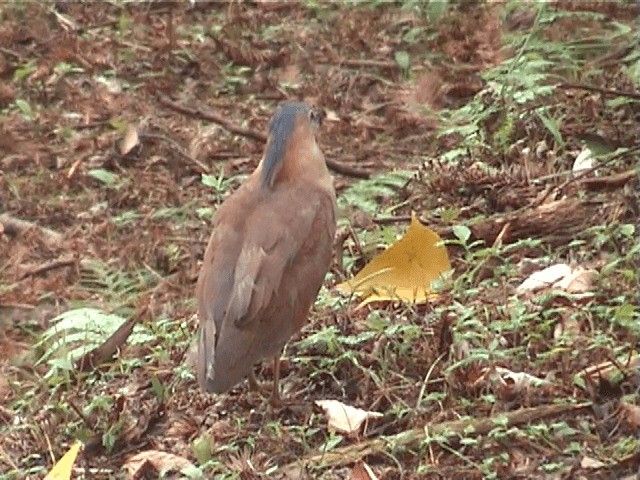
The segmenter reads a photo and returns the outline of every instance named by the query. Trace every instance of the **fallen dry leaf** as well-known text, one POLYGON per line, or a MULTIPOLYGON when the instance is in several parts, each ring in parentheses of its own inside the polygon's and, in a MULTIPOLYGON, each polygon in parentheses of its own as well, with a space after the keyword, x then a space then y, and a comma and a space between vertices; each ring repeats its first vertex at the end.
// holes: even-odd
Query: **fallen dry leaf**
POLYGON ((634 430, 640 429, 640 407, 631 403, 620 401, 620 412, 622 417, 627 425, 634 430))
POLYGON ((563 336, 570 337, 577 337, 580 333, 580 325, 577 319, 573 316, 569 316, 563 319, 555 325, 553 334, 553 338, 557 339, 563 336))
POLYGON ((597 274, 595 270, 578 267, 567 275, 555 283, 553 287, 562 289, 570 293, 585 293, 591 290, 596 278, 597 274))
POLYGON ((483 375, 474 383, 496 383, 502 387, 508 387, 512 393, 518 393, 522 391, 533 387, 535 388, 547 385, 551 385, 551 382, 545 380, 524 372, 515 372, 503 367, 497 366, 487 367, 483 369, 483 375))
POLYGON ((588 376, 594 381, 599 378, 605 377, 603 378, 611 379, 612 376, 621 371, 621 369, 640 370, 640 356, 634 351, 623 363, 622 367, 611 361, 607 361, 594 365, 592 365, 584 369, 584 371, 577 375, 582 376, 588 376))
POLYGON ((184 458, 170 453, 154 450, 147 450, 134 455, 128 458, 122 467, 127 471, 130 478, 134 479, 138 478, 150 469, 154 470, 157 474, 161 476, 170 471, 179 471, 188 468, 195 467, 191 462, 184 458))
POLYGON ((337 113, 333 110, 327 109, 325 109, 326 116, 326 120, 332 122, 340 122, 340 118, 337 113))
POLYGON ((373 471, 369 465, 362 461, 356 463, 351 471, 350 480, 378 480, 378 478, 373 471))
POLYGON ((570 266, 566 264, 555 264, 544 269, 533 273, 518 286, 516 290, 519 292, 532 292, 543 288, 552 286, 555 283, 568 275, 570 275, 572 270, 570 266))
POLYGON ((349 434, 358 431, 362 424, 369 419, 382 417, 382 413, 366 411, 355 407, 349 406, 337 400, 318 400, 314 403, 323 408, 328 419, 328 425, 330 429, 343 433, 349 434))
POLYGON ((594 159, 592 151, 587 147, 585 145, 577 156, 573 164, 572 169, 573 173, 581 173, 591 169, 596 165, 596 160, 594 159))
POLYGON ((581 460, 580 464, 581 468, 588 469, 598 469, 604 467, 606 464, 596 459, 586 456, 584 456, 581 460))
POLYGON ((580 267, 573 268, 566 264, 562 263, 553 265, 531 274, 517 289, 519 293, 536 291, 548 287, 552 287, 557 289, 561 289, 573 294, 583 294, 590 291, 594 283, 597 276, 597 271, 580 267))
POLYGON ((119 146, 121 156, 127 155, 131 150, 139 144, 139 138, 138 133, 136 127, 132 125, 128 125, 125 135, 121 142, 119 146))
POLYGON ((374 301, 385 301, 402 300, 419 303, 425 302, 430 294, 431 282, 440 278, 446 272, 452 269, 446 248, 438 243, 442 242, 438 234, 421 224, 413 212, 411 223, 405 235, 366 265, 355 277, 340 284, 336 288, 346 293, 356 293, 365 298, 361 306, 374 301))

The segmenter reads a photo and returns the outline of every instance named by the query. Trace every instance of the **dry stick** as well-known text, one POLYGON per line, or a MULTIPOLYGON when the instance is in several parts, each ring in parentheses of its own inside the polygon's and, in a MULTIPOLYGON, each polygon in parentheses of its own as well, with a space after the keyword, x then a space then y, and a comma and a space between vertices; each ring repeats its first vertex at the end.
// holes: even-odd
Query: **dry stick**
POLYGON ((19 60, 23 57, 17 52, 13 50, 9 49, 5 47, 0 47, 0 52, 4 53, 9 56, 11 56, 19 60))
POLYGON ((390 61, 385 61, 365 59, 345 59, 338 62, 341 66, 356 68, 360 67, 369 68, 394 69, 399 69, 400 67, 396 62, 390 61))
POLYGON ((576 84, 565 83, 556 85, 556 88, 567 89, 573 89, 589 91, 600 93, 606 95, 617 96, 621 96, 630 98, 635 99, 640 99, 640 93, 608 89, 582 84, 576 84))
POLYGON ((399 65, 395 62, 389 61, 381 61, 361 59, 352 59, 350 60, 345 60, 341 62, 342 65, 350 67, 366 67, 394 69, 400 69, 399 65))
POLYGON ((22 274, 19 280, 21 280, 30 276, 35 276, 55 269, 72 266, 77 262, 77 260, 74 255, 65 255, 56 259, 42 264, 37 267, 33 268, 22 274))
POLYGON ((157 98, 161 104, 183 114, 198 118, 201 118, 210 121, 219 125, 230 132, 239 135, 263 142, 267 142, 267 136, 260 132, 250 129, 240 127, 229 122, 221 116, 209 111, 205 111, 200 108, 193 109, 171 101, 162 97, 157 98))
MULTIPOLYGON (((373 222, 379 225, 388 225, 398 223, 403 223, 411 221, 411 215, 403 215, 401 216, 397 216, 381 217, 373 218, 373 222)), ((423 221, 419 218, 422 223, 428 223, 423 221)))
POLYGON ((15 419, 16 415, 16 413, 1 405, 0 406, 0 418, 6 424, 10 424, 15 419))
POLYGON ((178 142, 171 138, 163 134, 143 132, 138 134, 138 136, 141 140, 147 138, 145 139, 150 139, 161 140, 166 142, 181 156, 192 164, 196 169, 200 173, 210 173, 211 169, 207 165, 203 163, 199 160, 190 155, 182 148, 178 142))
POLYGON ((76 363, 76 369, 83 371, 87 371, 96 367, 111 357, 126 341, 135 326, 141 319, 142 315, 136 315, 123 324, 103 343, 99 346, 83 355, 76 363))
POLYGON ((66 400, 67 403, 89 429, 95 432, 96 430, 96 422, 92 420, 84 414, 80 408, 78 408, 76 404, 68 397, 66 400))
POLYGON ((40 226, 33 222, 16 218, 8 214, 0 214, 0 223, 3 227, 5 232, 11 235, 15 235, 23 233, 28 230, 35 229, 41 232, 50 243, 61 243, 63 239, 63 235, 45 227, 40 226))
POLYGON ((330 159, 324 159, 328 167, 335 172, 346 176, 363 179, 370 179, 370 173, 362 170, 357 169, 341 163, 336 162, 330 159))
POLYGON ((592 190, 606 189, 611 188, 619 188, 637 178, 637 171, 632 169, 621 173, 609 175, 604 177, 596 177, 585 178, 578 182, 592 190))
MULTIPOLYGON (((241 127, 234 124, 222 117, 212 112, 204 110, 200 108, 190 108, 174 102, 162 97, 158 97, 159 102, 163 105, 173 110, 186 115, 207 120, 219 125, 229 132, 265 143, 267 142, 267 136, 264 134, 255 130, 241 127)), ((326 163, 329 168, 335 172, 347 176, 364 179, 371 178, 369 173, 326 158, 326 163)))
POLYGON ((2 458, 17 472, 21 471, 21 469, 13 460, 11 456, 0 446, 0 457, 2 458))
POLYGON ((530 205, 522 208, 528 209, 542 205, 551 194, 557 192, 562 192, 569 184, 576 182, 584 182, 587 176, 588 175, 594 172, 598 169, 619 158, 637 151, 640 150, 640 145, 614 155, 588 169, 581 171, 573 177, 568 179, 560 185, 548 191, 542 198, 530 205))
POLYGON ((360 443, 335 449, 329 452, 317 453, 303 458, 301 462, 296 462, 283 467, 284 471, 299 469, 301 464, 309 464, 324 467, 334 467, 353 463, 368 455, 385 452, 390 446, 411 448, 426 440, 436 437, 452 438, 457 436, 486 435, 497 427, 510 428, 534 421, 569 413, 577 414, 585 411, 593 405, 589 402, 575 405, 547 405, 531 408, 525 408, 511 412, 503 413, 493 417, 457 420, 419 427, 384 438, 370 439, 360 443))

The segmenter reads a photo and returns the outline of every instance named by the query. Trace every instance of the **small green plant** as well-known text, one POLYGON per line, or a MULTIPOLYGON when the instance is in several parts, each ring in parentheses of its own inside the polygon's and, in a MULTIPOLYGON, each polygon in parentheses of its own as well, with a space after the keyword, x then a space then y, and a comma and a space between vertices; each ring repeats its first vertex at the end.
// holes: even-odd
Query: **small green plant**
POLYGON ((15 81, 21 81, 35 72, 37 68, 37 60, 30 60, 15 70, 13 77, 15 81))
POLYGON ((400 188, 402 188, 413 175, 413 172, 403 171, 402 170, 377 176, 370 179, 361 180, 351 185, 338 199, 338 204, 339 208, 344 209, 351 207, 370 214, 377 214, 381 209, 381 204, 383 200, 394 196, 400 188))
POLYGON ((139 295, 156 284, 158 277, 152 272, 146 269, 129 272, 120 270, 112 267, 99 260, 90 260, 82 263, 80 283, 85 290, 100 297, 104 305, 118 313, 125 316, 130 313, 130 309, 138 299, 139 295))
POLYGON ((213 192, 217 203, 222 202, 223 198, 231 192, 239 183, 243 181, 246 175, 238 175, 230 177, 225 177, 224 172, 221 168, 217 175, 202 174, 202 184, 210 188, 213 192))
MULTIPOLYGON (((51 368, 44 377, 47 378, 61 371, 69 372, 74 370, 74 365, 82 356, 100 346, 120 328, 127 320, 123 317, 113 314, 109 314, 94 308, 78 308, 63 313, 53 318, 51 327, 44 332, 41 339, 35 346, 45 350, 38 363, 47 362, 51 368)), ((133 332, 127 340, 132 344, 140 344, 154 339, 142 325, 136 325, 133 332)))
POLYGON ((31 122, 34 118, 34 113, 30 104, 26 100, 19 98, 14 101, 15 106, 21 113, 24 119, 31 122))
POLYGON ((108 170, 101 168, 95 168, 97 169, 92 169, 87 172, 88 176, 98 181, 107 188, 112 189, 120 189, 128 183, 127 179, 121 179, 120 176, 108 170))

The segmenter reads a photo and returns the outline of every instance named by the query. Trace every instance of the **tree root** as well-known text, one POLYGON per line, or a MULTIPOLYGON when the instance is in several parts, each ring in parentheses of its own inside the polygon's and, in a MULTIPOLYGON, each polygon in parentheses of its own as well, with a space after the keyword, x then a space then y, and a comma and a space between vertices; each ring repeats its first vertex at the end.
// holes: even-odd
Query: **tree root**
POLYGON ((4 231, 7 235, 14 236, 22 234, 31 229, 35 229, 40 232, 48 243, 55 244, 61 244, 63 239, 63 235, 48 228, 40 226, 33 222, 16 218, 8 214, 0 214, 0 232, 4 231))
POLYGON ((306 467, 334 467, 348 465, 358 461, 368 455, 382 453, 391 448, 413 448, 423 442, 434 441, 435 437, 449 439, 460 436, 472 436, 486 435, 499 425, 505 428, 509 428, 525 424, 534 421, 570 413, 576 415, 591 408, 591 403, 583 403, 575 405, 545 405, 508 412, 492 417, 465 419, 430 425, 425 425, 384 438, 369 439, 359 443, 335 449, 329 452, 314 453, 298 461, 283 467, 283 472, 298 472, 306 467))

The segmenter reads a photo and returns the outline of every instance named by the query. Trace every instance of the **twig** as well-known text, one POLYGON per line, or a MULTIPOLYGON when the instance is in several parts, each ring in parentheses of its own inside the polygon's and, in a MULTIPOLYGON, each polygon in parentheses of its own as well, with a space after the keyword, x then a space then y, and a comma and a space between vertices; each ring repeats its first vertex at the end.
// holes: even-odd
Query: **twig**
POLYGON ((0 47, 0 52, 1 52, 9 56, 11 56, 18 60, 20 60, 22 57, 19 53, 15 51, 5 47, 0 47))
POLYGON ((590 91, 600 93, 605 95, 618 96, 626 97, 636 99, 640 99, 640 93, 626 91, 622 91, 602 88, 594 86, 582 84, 576 84, 564 83, 562 84, 557 84, 555 88, 566 89, 572 89, 590 91))
POLYGON ((109 124, 109 121, 105 120, 96 120, 98 121, 90 122, 85 124, 81 124, 75 125, 72 128, 76 130, 81 130, 97 128, 104 126, 109 124))
POLYGON ((593 190, 613 188, 619 188, 631 181, 637 178, 637 171, 632 169, 621 173, 600 177, 593 177, 581 179, 579 183, 593 190))
POLYGON ((90 420, 74 402, 68 397, 66 400, 67 403, 83 422, 89 430, 96 431, 96 422, 90 420))
POLYGON ((158 97, 161 104, 178 112, 190 116, 207 120, 217 124, 232 133, 254 139, 266 143, 267 139, 267 136, 254 130, 241 127, 233 124, 222 117, 209 111, 205 111, 201 108, 193 109, 171 101, 162 97, 158 97))
POLYGON ((15 418, 16 417, 16 413, 1 405, 0 406, 0 419, 6 424, 11 424, 15 418))
POLYGON ((587 176, 607 164, 623 156, 640 150, 640 146, 634 147, 614 155, 588 169, 582 171, 573 177, 568 179, 558 186, 550 190, 538 200, 525 208, 529 209, 542 205, 551 194, 557 192, 562 192, 569 184, 576 182, 584 182, 587 176))
POLYGON ((23 273, 19 280, 21 280, 30 276, 34 276, 59 268, 73 266, 77 261, 74 255, 66 255, 54 260, 44 263, 39 266, 27 271, 28 272, 23 273))
MULTIPOLYGON (((492 248, 494 248, 502 246, 502 242, 505 236, 508 232, 510 228, 511 224, 511 222, 506 222, 503 226, 501 230, 496 238, 493 243, 492 248)), ((485 259, 489 259, 491 257, 485 257, 485 259)))
POLYGON ((411 221, 411 215, 403 215, 401 216, 381 217, 373 218, 373 222, 379 225, 389 225, 399 223, 405 223, 411 221))
POLYGON ((21 303, 17 303, 11 302, 6 303, 2 302, 4 303, 0 303, 0 309, 5 308, 19 309, 32 310, 36 308, 36 306, 34 305, 21 303))
POLYGON ((363 179, 370 179, 370 173, 347 165, 342 163, 337 162, 333 160, 324 158, 328 168, 335 172, 346 176, 363 179))
MULTIPOLYGON (((171 101, 162 97, 157 98, 161 104, 180 113, 194 117, 210 121, 219 125, 229 132, 259 141, 265 143, 267 142, 267 136, 264 134, 255 130, 241 127, 234 124, 214 113, 198 108, 190 108, 180 104, 171 101)), ((326 158, 326 165, 333 171, 340 174, 356 178, 366 179, 370 178, 370 173, 326 158)))
POLYGON ((163 134, 142 132, 137 135, 141 139, 150 139, 161 140, 169 144, 177 153, 194 166, 199 173, 210 173, 211 169, 205 164, 187 153, 180 145, 177 141, 163 134))
MULTIPOLYGON (((396 447, 411 447, 438 437, 453 438, 460 435, 486 435, 499 425, 509 428, 542 419, 570 413, 574 415, 588 410, 592 406, 591 402, 574 405, 544 405, 532 408, 525 408, 511 412, 499 414, 500 422, 495 417, 466 419, 421 426, 408 431, 401 432, 390 437, 370 439, 360 443, 335 449, 329 452, 315 453, 302 459, 302 464, 310 464, 323 467, 332 467, 350 464, 359 460, 368 455, 384 452, 390 443, 396 447)), ((283 467, 283 471, 298 470, 301 462, 296 462, 283 467)))
POLYGON ((31 229, 35 229, 41 232, 50 243, 61 243, 63 239, 63 235, 45 227, 40 226, 33 222, 16 218, 8 214, 0 214, 0 224, 2 224, 4 231, 8 234, 14 236, 25 232, 31 229))
POLYGON ((350 67, 364 67, 371 68, 394 69, 399 69, 400 67, 396 62, 390 61, 371 60, 365 59, 346 59, 339 62, 340 65, 350 67))
POLYGON ((128 320, 123 324, 102 344, 96 348, 84 354, 76 363, 76 368, 81 371, 87 371, 96 367, 109 358, 124 344, 135 326, 141 319, 142 315, 136 315, 128 320))
POLYGON ((1 457, 13 468, 15 472, 20 472, 21 470, 20 468, 8 453, 0 446, 0 457, 1 457))

